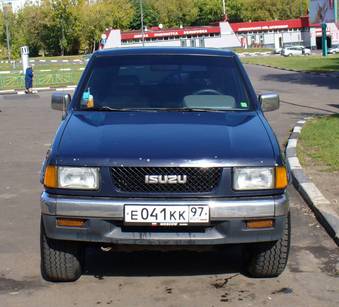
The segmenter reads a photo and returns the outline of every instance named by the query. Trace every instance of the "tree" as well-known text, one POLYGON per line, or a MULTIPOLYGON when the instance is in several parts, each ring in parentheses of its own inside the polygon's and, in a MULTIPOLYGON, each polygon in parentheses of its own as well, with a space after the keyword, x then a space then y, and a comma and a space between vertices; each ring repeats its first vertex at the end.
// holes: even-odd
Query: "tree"
POLYGON ((194 5, 198 8, 198 12, 197 17, 193 24, 198 25, 207 25, 213 22, 220 21, 223 19, 223 14, 222 1, 220 0, 194 0, 194 5))
POLYGON ((134 9, 130 1, 126 0, 107 0, 108 6, 111 13, 111 25, 110 25, 112 28, 125 30, 129 28, 129 25, 133 17, 134 13, 134 9))
POLYGON ((83 3, 78 10, 80 23, 80 36, 83 47, 86 51, 90 51, 94 50, 101 36, 106 31, 104 30, 111 27, 113 28, 128 29, 134 14, 134 8, 129 2, 122 0, 102 0, 92 4, 83 3))
POLYGON ((7 55, 7 49, 5 48, 6 42, 5 26, 4 17, 3 11, 0 11, 0 50, 1 48, 0 53, 1 58, 5 58, 7 55))
POLYGON ((307 7, 307 0, 293 0, 239 0, 242 6, 242 20, 245 21, 273 20, 284 19, 288 19, 300 17, 300 14, 304 14, 307 7), (301 13, 301 8, 302 6, 304 9, 301 13))
MULTIPOLYGON (((37 55, 42 52, 52 55, 69 54, 77 54, 81 51, 90 51, 94 50, 106 28, 127 29, 140 29, 140 0, 100 0, 90 3, 86 0, 42 0, 41 5, 28 4, 22 9, 16 13, 8 12, 6 19, 9 25, 12 55, 16 57, 20 57, 20 46, 29 45, 31 55, 37 55)), ((149 27, 162 23, 166 27, 175 27, 193 25, 206 25, 223 19, 222 0, 143 0, 144 24, 149 27)), ((306 0, 226 0, 226 7, 227 15, 230 22, 268 20, 296 18, 306 13, 308 5, 306 0)), ((3 12, 0 12, 0 49, 3 56, 7 55, 6 37, 3 12)))
POLYGON ((164 26, 169 27, 178 27, 181 25, 186 26, 184 25, 189 25, 193 24, 196 19, 198 15, 198 9, 195 5, 194 1, 190 0, 149 0, 149 2, 159 13, 159 22, 163 24, 164 26))
MULTIPOLYGON (((160 18, 159 13, 155 7, 148 1, 143 0, 143 8, 144 26, 150 27, 154 26, 158 26, 160 22, 160 18)), ((140 29, 141 27, 140 12, 140 0, 131 0, 131 4, 133 5, 134 11, 133 17, 130 23, 129 28, 132 29, 140 29)))
POLYGON ((242 1, 236 0, 228 0, 226 3, 226 11, 228 19, 231 22, 239 22, 244 21, 243 14, 244 8, 244 4, 242 1))
POLYGON ((17 14, 16 27, 21 35, 23 44, 28 46, 30 51, 30 56, 39 56, 39 51, 43 49, 43 44, 41 40, 40 33, 42 25, 41 21, 43 17, 39 6, 34 5, 30 6, 26 6, 17 14))
MULTIPOLYGON (((36 12, 38 19, 34 20, 29 19, 22 23, 22 29, 28 36, 28 33, 34 33, 38 30, 38 38, 40 41, 42 51, 52 55, 60 55, 69 54, 76 50, 76 45, 79 45, 78 36, 76 32, 77 28, 77 17, 75 13, 74 7, 78 4, 70 0, 44 0, 41 6, 37 7, 36 12), (23 29, 24 26, 37 30, 23 29), (31 21, 33 22, 30 24, 26 24, 31 21)), ((30 14, 26 13, 25 17, 30 14)), ((28 44, 32 44, 29 41, 28 44)))
POLYGON ((19 57, 20 55, 20 46, 24 45, 24 38, 23 34, 19 31, 16 16, 12 11, 8 10, 4 16, 3 29, 3 43, 6 50, 6 56, 8 52, 7 47, 6 36, 7 38, 6 27, 6 22, 8 25, 8 31, 11 53, 11 58, 15 59, 19 57))

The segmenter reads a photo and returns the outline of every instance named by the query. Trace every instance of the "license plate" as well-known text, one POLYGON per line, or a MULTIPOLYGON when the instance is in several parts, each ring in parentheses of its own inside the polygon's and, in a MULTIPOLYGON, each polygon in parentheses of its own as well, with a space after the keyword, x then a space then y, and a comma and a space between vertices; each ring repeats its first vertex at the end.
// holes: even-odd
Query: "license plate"
POLYGON ((124 216, 124 222, 127 224, 144 224, 166 226, 178 225, 199 224, 204 224, 209 223, 209 207, 207 206, 192 205, 182 206, 161 206, 163 205, 155 206, 129 205, 125 205, 124 216))

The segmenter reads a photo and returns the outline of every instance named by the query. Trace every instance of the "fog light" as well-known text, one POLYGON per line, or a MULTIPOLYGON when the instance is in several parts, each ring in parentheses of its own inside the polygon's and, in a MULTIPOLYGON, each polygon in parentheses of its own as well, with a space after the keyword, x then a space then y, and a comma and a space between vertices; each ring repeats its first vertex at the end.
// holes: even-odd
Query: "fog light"
POLYGON ((246 227, 250 229, 270 228, 272 228, 274 224, 274 220, 270 219, 266 220, 252 220, 246 221, 246 227))
POLYGON ((66 227, 83 227, 85 225, 86 221, 85 219, 79 219, 61 218, 57 218, 57 223, 56 221, 57 226, 66 227))

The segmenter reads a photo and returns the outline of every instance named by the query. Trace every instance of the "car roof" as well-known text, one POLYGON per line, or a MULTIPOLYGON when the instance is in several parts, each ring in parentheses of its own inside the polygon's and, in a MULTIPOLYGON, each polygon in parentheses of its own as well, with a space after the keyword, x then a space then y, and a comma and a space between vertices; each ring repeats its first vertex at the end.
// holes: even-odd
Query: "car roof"
POLYGON ((97 51, 93 54, 96 57, 108 56, 131 55, 167 55, 165 54, 174 55, 192 55, 213 56, 234 57, 235 53, 231 50, 227 50, 204 48, 198 48, 176 47, 137 47, 133 48, 116 48, 108 49, 97 51))

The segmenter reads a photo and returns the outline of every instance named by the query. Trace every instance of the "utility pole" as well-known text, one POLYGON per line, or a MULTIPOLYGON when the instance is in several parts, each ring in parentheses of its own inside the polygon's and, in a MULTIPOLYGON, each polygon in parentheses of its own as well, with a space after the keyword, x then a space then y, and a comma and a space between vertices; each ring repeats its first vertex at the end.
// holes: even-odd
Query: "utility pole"
POLYGON ((328 55, 327 40, 327 25, 324 21, 321 25, 322 29, 322 56, 326 57, 328 55))
POLYGON ((4 5, 5 4, 3 1, 3 10, 5 22, 6 35, 7 51, 8 59, 9 63, 11 60, 11 56, 10 39, 9 25, 8 16, 8 12, 9 8, 8 4, 4 5))
POLYGON ((64 43, 65 39, 64 32, 63 22, 62 25, 62 39, 61 48, 62 56, 64 56, 64 43))
POLYGON ((11 55, 10 40, 10 35, 8 22, 7 17, 5 23, 6 31, 6 35, 7 49, 8 57, 8 61, 11 62, 11 55))
POLYGON ((225 0, 222 1, 223 8, 223 12, 224 20, 226 20, 226 7, 225 0))
POLYGON ((140 2, 140 17, 141 25, 142 41, 142 46, 144 47, 145 44, 144 35, 145 37, 144 32, 144 21, 143 6, 142 0, 138 1, 140 2))

